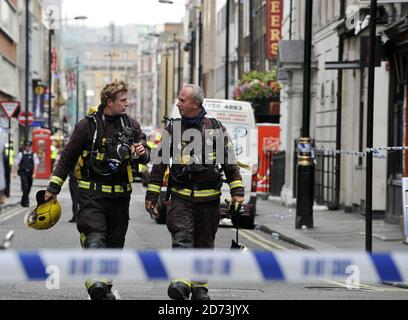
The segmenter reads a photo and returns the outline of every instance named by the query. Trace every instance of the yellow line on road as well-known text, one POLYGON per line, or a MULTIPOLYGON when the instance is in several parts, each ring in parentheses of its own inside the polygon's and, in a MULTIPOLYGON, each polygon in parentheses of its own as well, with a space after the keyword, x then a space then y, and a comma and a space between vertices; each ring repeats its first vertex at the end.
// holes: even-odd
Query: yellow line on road
MULTIPOLYGON (((347 284, 337 281, 325 279, 321 279, 321 281, 327 283, 331 284, 348 289, 352 290, 356 290, 360 289, 358 287, 358 285, 355 289, 348 286, 347 284)), ((360 287, 362 286, 360 283, 360 287)))
POLYGON ((380 287, 379 285, 373 286, 375 285, 370 285, 360 284, 360 286, 366 288, 379 291, 392 292, 403 292, 408 293, 408 289, 392 287, 385 286, 387 287, 380 287))
POLYGON ((254 231, 244 230, 246 232, 260 241, 267 244, 268 245, 270 245, 275 248, 281 250, 285 251, 289 251, 288 249, 270 240, 266 239, 255 232, 254 231))
POLYGON ((287 250, 287 249, 283 247, 265 239, 256 234, 255 232, 247 230, 241 230, 240 229, 239 234, 243 236, 249 240, 265 249, 270 251, 283 250, 287 250))

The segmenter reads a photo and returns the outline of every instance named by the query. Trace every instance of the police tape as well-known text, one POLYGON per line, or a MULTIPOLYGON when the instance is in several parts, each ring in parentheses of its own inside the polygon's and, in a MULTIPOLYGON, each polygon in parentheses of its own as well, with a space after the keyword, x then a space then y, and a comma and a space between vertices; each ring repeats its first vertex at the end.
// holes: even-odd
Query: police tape
POLYGON ((359 281, 367 283, 381 283, 385 281, 398 282, 408 282, 408 253, 399 252, 391 253, 376 253, 372 254, 355 252, 315 252, 311 251, 281 252, 249 252, 243 255, 240 251, 228 250, 182 250, 160 251, 106 250, 87 250, 45 251, 20 252, 6 251, 0 253, 0 282, 42 281, 47 280, 51 277, 57 277, 61 281, 68 281, 105 278, 109 278, 113 280, 156 281, 168 281, 175 278, 203 279, 224 282, 253 282, 277 281, 297 283, 315 281, 321 279, 346 280, 350 277, 357 276, 359 281))
POLYGON ((386 156, 380 152, 407 151, 408 151, 408 147, 406 146, 394 146, 392 147, 385 147, 367 148, 365 152, 354 151, 350 150, 341 150, 331 149, 317 148, 313 151, 318 152, 322 152, 325 154, 346 155, 359 157, 364 158, 368 157, 367 156, 367 154, 372 153, 373 157, 373 158, 380 159, 386 159, 386 156))

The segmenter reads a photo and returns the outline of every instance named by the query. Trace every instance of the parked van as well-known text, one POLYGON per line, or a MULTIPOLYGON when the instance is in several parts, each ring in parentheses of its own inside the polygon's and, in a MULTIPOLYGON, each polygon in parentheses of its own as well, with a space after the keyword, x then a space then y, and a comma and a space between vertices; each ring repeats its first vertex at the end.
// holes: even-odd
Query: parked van
MULTIPOLYGON (((248 102, 243 102, 232 100, 205 99, 204 106, 208 113, 207 118, 214 118, 220 121, 226 129, 233 143, 237 161, 241 168, 241 173, 245 190, 244 214, 239 219, 239 226, 247 228, 253 228, 256 212, 256 204, 257 196, 256 192, 257 186, 258 156, 258 134, 252 105, 248 102)), ((225 183, 222 188, 221 205, 221 217, 225 218, 226 209, 225 200, 231 200, 229 186, 225 183)), ((171 118, 175 119, 180 118, 178 108, 174 106, 171 118)), ((162 216, 157 223, 163 223, 165 220, 163 216, 166 210, 162 210, 162 216)), ((162 190, 162 200, 165 193, 165 187, 162 190)), ((160 206, 164 209, 165 206, 160 206)))

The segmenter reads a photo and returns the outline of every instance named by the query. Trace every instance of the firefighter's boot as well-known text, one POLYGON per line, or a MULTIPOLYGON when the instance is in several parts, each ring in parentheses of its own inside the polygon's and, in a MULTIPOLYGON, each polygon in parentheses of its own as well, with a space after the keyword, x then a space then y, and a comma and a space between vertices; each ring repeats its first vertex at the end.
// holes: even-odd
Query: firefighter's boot
POLYGON ((192 293, 191 300, 211 300, 210 296, 208 294, 208 288, 204 287, 192 287, 191 290, 192 293))
POLYGON ((171 299, 176 300, 188 300, 190 296, 191 290, 191 283, 190 285, 188 281, 184 281, 176 280, 171 282, 168 288, 168 295, 171 299))
POLYGON ((87 290, 92 301, 93 300, 116 300, 116 296, 112 293, 111 288, 112 290, 112 285, 101 281, 96 281, 92 283, 88 281, 86 284, 87 290))

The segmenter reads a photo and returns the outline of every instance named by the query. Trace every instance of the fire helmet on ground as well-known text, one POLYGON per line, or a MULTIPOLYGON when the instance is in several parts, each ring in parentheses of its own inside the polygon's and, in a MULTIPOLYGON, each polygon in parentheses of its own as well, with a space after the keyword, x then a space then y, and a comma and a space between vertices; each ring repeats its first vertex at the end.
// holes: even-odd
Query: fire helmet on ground
POLYGON ((45 230, 49 229, 55 225, 59 220, 61 216, 61 207, 59 202, 55 199, 50 199, 49 201, 45 201, 45 190, 37 192, 36 197, 37 201, 37 205, 35 209, 27 214, 25 218, 25 223, 31 228, 38 230, 45 230))

